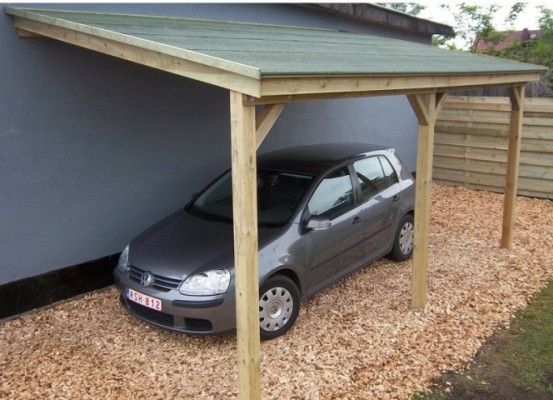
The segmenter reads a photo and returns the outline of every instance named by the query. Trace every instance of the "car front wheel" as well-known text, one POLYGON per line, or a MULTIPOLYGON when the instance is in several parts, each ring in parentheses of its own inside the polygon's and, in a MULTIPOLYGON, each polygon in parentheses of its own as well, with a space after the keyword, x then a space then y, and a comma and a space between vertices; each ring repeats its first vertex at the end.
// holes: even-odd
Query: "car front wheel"
POLYGON ((404 215, 399 224, 394 240, 393 248, 388 257, 396 261, 402 261, 406 260, 412 256, 414 245, 414 217, 411 213, 404 215))
POLYGON ((287 277, 282 275, 275 275, 267 280, 262 286, 260 290, 259 309, 260 334, 262 340, 267 340, 275 338, 284 334, 293 326, 299 312, 299 290, 293 281, 287 277))

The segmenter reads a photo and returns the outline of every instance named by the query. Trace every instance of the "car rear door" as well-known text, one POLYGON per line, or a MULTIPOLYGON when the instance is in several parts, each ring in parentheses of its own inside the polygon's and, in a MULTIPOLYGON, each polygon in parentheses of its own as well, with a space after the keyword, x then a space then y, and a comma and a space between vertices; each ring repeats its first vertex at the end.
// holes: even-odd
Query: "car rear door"
POLYGON ((319 184, 313 193, 307 205, 305 220, 315 216, 331 219, 331 226, 321 230, 305 231, 302 238, 306 251, 306 263, 308 270, 309 289, 315 289, 329 281, 353 264, 362 259, 363 255, 362 241, 364 234, 359 214, 359 210, 356 204, 353 183, 348 167, 345 166, 328 174, 319 184))
POLYGON ((364 258, 373 258, 380 255, 391 246, 395 232, 401 199, 401 188, 395 171, 385 156, 381 155, 374 155, 356 161, 352 164, 356 180, 355 178, 361 204, 360 209, 360 216, 364 229, 363 250, 364 258))

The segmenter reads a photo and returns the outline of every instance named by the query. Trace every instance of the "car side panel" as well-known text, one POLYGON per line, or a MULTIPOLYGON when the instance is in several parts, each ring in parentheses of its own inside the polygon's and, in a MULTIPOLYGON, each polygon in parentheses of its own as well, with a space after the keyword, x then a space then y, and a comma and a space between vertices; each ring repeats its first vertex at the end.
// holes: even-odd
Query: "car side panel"
POLYGON ((363 237, 363 229, 362 224, 354 221, 358 217, 359 211, 358 207, 351 210, 333 219, 332 224, 329 228, 322 230, 305 232, 301 239, 301 245, 304 246, 306 254, 307 278, 309 286, 315 286, 319 285, 330 277, 339 273, 363 257, 362 250, 361 241, 363 237))
POLYGON ((383 248, 388 248, 393 240, 397 223, 400 206, 400 201, 402 193, 400 184, 396 183, 383 191, 372 197, 363 204, 362 218, 364 226, 364 230, 365 236, 363 253, 365 258, 371 258, 382 251, 383 248))

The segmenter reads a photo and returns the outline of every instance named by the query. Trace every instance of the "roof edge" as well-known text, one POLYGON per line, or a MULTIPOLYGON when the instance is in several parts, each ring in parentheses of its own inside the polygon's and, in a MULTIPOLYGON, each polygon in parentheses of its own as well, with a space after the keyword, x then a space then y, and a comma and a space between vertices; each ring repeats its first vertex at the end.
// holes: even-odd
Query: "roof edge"
MULTIPOLYGON (((123 43, 154 51, 159 51, 169 55, 180 57, 198 63, 207 65, 211 67, 226 70, 233 73, 257 80, 261 79, 261 74, 258 68, 228 60, 219 58, 202 53, 155 42, 145 39, 138 38, 97 27, 78 23, 58 17, 54 17, 44 14, 49 12, 64 13, 70 14, 76 11, 49 9, 23 8, 8 6, 4 6, 4 13, 11 16, 72 30, 106 39, 119 41, 123 43)), ((76 13, 89 14, 124 15, 116 13, 99 13, 84 11, 79 11, 76 13)))
POLYGON ((400 30, 431 35, 436 34, 442 35, 448 37, 452 37, 456 34, 451 26, 418 17, 389 8, 370 3, 314 3, 312 4, 297 4, 300 6, 313 9, 313 8, 340 15, 365 22, 368 22, 380 25, 390 26, 400 30))

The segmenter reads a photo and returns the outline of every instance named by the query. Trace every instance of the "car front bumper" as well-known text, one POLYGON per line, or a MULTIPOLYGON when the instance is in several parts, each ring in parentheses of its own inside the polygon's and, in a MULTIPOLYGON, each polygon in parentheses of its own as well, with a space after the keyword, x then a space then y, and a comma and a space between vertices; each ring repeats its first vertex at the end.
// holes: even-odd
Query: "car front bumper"
POLYGON ((225 332, 236 328, 235 317, 235 305, 234 292, 232 284, 226 294, 214 296, 186 296, 179 293, 177 289, 163 291, 150 287, 145 287, 129 278, 129 274, 121 272, 116 268, 113 273, 115 284, 120 292, 120 302, 129 313, 147 322, 160 327, 180 332, 197 335, 206 335, 225 332), (160 300, 162 304, 160 312, 129 300, 127 294, 129 288, 146 295, 160 300))

